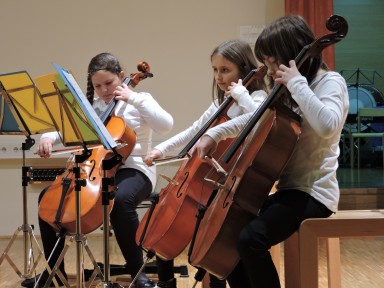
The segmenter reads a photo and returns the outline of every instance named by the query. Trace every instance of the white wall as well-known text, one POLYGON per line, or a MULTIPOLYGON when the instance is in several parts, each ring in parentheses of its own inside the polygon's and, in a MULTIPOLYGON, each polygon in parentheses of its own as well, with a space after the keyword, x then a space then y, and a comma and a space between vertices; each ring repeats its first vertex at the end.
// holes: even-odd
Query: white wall
MULTIPOLYGON (((139 1, 120 0, 106 1, 97 0, 67 1, 38 0, 36 1, 2 0, 0 4, 2 30, 0 60, 0 74, 26 70, 33 78, 55 72, 52 63, 56 63, 72 70, 84 92, 86 85, 86 71, 89 60, 97 53, 108 51, 118 56, 127 73, 135 73, 138 62, 144 60, 148 62, 155 77, 141 82, 135 90, 149 91, 174 117, 175 123, 172 133, 167 136, 154 135, 154 141, 159 142, 179 132, 189 126, 208 106, 211 100, 212 75, 209 56, 214 47, 225 40, 240 37, 240 26, 262 25, 272 21, 284 14, 284 0, 199 0, 191 1, 173 0, 139 1)), ((14 159, 0 159, 0 179, 2 187, 0 194, 0 220, 0 235, 10 235, 22 222, 21 158, 14 159)), ((41 185, 28 185, 28 206, 29 222, 37 226, 37 195, 45 183, 41 185)), ((28 159, 27 165, 52 166, 63 163, 66 159, 28 159)), ((9 136, 0 135, 0 144, 4 138, 9 142, 9 136)))

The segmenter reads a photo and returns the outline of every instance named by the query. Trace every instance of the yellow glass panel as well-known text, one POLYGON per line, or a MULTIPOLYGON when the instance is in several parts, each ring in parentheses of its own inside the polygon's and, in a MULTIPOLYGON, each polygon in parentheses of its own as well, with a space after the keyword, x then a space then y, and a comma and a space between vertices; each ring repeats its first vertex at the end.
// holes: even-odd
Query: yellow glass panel
POLYGON ((38 134, 50 131, 54 131, 54 125, 46 106, 42 100, 38 91, 29 75, 25 70, 18 72, 0 75, 0 81, 4 89, 2 96, 6 98, 15 119, 19 124, 19 129, 28 131, 31 134, 38 134))
POLYGON ((58 73, 51 73, 53 74, 44 75, 36 78, 35 81, 36 85, 41 93, 42 98, 47 106, 52 116, 56 128, 59 133, 63 143, 66 146, 80 145, 84 143, 89 144, 100 143, 97 133, 90 123, 88 123, 87 118, 75 99, 73 95, 67 87, 58 73))

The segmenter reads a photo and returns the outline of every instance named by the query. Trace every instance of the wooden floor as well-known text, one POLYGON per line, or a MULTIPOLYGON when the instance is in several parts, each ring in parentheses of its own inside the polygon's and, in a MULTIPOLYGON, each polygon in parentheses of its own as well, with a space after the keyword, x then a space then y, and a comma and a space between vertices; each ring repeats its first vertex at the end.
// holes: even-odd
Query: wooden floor
MULTIPOLYGON (((378 238, 356 239, 341 239, 342 284, 343 288, 364 288, 368 287, 373 288, 382 288, 384 284, 384 238, 380 237, 378 238)), ((20 283, 23 279, 19 277, 9 264, 5 259, 0 266, 0 287, 7 288, 21 287, 20 283)), ((188 264, 185 252, 176 259, 176 265, 188 265, 188 277, 182 277, 178 274, 176 274, 178 288, 189 288, 193 286, 195 269, 188 264)), ((23 239, 19 236, 12 246, 8 254, 11 260, 15 263, 23 275, 23 271, 24 255, 23 250, 23 239)), ((88 236, 88 243, 91 251, 97 262, 103 262, 103 244, 101 236, 88 236)), ((73 243, 70 247, 66 256, 66 270, 71 274, 70 284, 74 284, 76 279, 75 273, 76 269, 76 247, 73 243)), ((321 240, 319 247, 320 251, 320 270, 319 274, 320 288, 327 288, 327 278, 326 263, 324 245, 321 240)), ((110 259, 112 264, 123 264, 123 260, 115 241, 113 237, 111 238, 110 259)), ((111 281, 128 287, 130 278, 126 275, 112 276, 111 281)), ((10 240, 3 237, 0 241, 0 246, 2 254, 10 240)), ((87 253, 84 258, 85 269, 90 269, 92 266, 87 253)), ((281 260, 281 277, 282 287, 284 287, 284 264, 281 260)), ((37 270, 40 271, 43 262, 39 261, 37 270)), ((157 275, 148 275, 155 280, 157 275)), ((201 287, 200 282, 196 287, 201 287)), ((92 287, 97 286, 96 282, 92 287)))
MULTIPOLYGON (((342 288, 357 288, 361 287, 380 288, 384 287, 384 237, 362 239, 342 238, 341 242, 342 288)), ((338 171, 338 178, 341 190, 340 205, 341 209, 384 209, 384 172, 382 168, 368 169, 351 169, 347 167, 341 167, 338 171)), ((19 276, 5 258, 0 266, 0 288, 10 288, 19 287, 24 277, 19 276)), ((186 265, 188 269, 188 276, 186 277, 176 274, 178 288, 193 288, 195 268, 188 265, 186 251, 176 259, 176 265, 186 265)), ((21 232, 8 253, 8 255, 24 275, 24 261, 23 240, 21 232)), ((93 235, 88 236, 88 243, 91 251, 97 262, 104 262, 102 234, 97 236, 93 235)), ((75 288, 76 272, 76 245, 72 244, 66 256, 66 270, 71 275, 70 283, 75 288)), ((319 278, 320 288, 328 288, 324 244, 321 240, 319 244, 320 253, 319 266, 320 264, 319 278)), ((110 254, 110 263, 115 264, 124 264, 121 254, 114 237, 111 237, 110 254)), ((130 279, 127 275, 111 276, 111 281, 128 287, 130 279)), ((2 236, 0 240, 0 250, 2 255, 10 241, 10 237, 2 236)), ((84 269, 91 269, 93 265, 85 253, 84 262, 84 269)), ((282 287, 284 287, 284 263, 282 260, 280 270, 282 287)), ((40 261, 36 270, 41 272, 42 266, 42 261, 40 261)), ((92 287, 96 286, 101 287, 103 283, 99 282, 98 286, 96 282, 92 287)), ((156 280, 156 274, 151 274, 150 277, 156 280)), ((202 288, 199 282, 195 288, 202 288)), ((280 257, 284 257, 283 250, 280 257)), ((33 251, 37 252, 36 246, 33 251)), ((37 238, 40 245, 39 236, 37 238)))

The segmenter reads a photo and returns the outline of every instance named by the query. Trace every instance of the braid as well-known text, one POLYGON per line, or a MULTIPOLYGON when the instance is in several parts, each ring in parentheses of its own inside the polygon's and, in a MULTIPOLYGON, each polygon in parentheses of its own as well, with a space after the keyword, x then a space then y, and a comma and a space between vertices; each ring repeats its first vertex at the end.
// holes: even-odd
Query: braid
POLYGON ((94 96, 94 88, 91 80, 91 76, 92 75, 88 74, 87 81, 87 89, 86 96, 88 100, 91 104, 93 104, 94 96))
POLYGON ((109 53, 100 53, 92 58, 88 66, 87 88, 87 92, 86 95, 91 104, 93 103, 94 93, 94 88, 91 80, 92 77, 96 72, 101 70, 108 71, 117 75, 119 75, 122 70, 121 66, 117 58, 113 55, 109 53))

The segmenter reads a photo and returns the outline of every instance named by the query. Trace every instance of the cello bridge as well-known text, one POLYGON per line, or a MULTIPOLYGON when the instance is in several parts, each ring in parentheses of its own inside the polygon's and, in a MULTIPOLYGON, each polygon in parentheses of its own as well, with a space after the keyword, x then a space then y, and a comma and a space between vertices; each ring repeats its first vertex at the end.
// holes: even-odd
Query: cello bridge
POLYGON ((176 186, 180 184, 176 181, 175 181, 169 177, 165 175, 161 174, 158 175, 167 181, 171 184, 176 186))
POLYGON ((212 157, 204 156, 206 157, 204 157, 206 161, 208 161, 211 165, 212 166, 216 169, 217 172, 223 174, 225 177, 229 175, 228 174, 222 166, 221 168, 221 165, 212 157))
POLYGON ((225 189, 225 185, 222 184, 214 180, 208 178, 204 178, 204 180, 212 184, 216 187, 220 189, 225 189))

